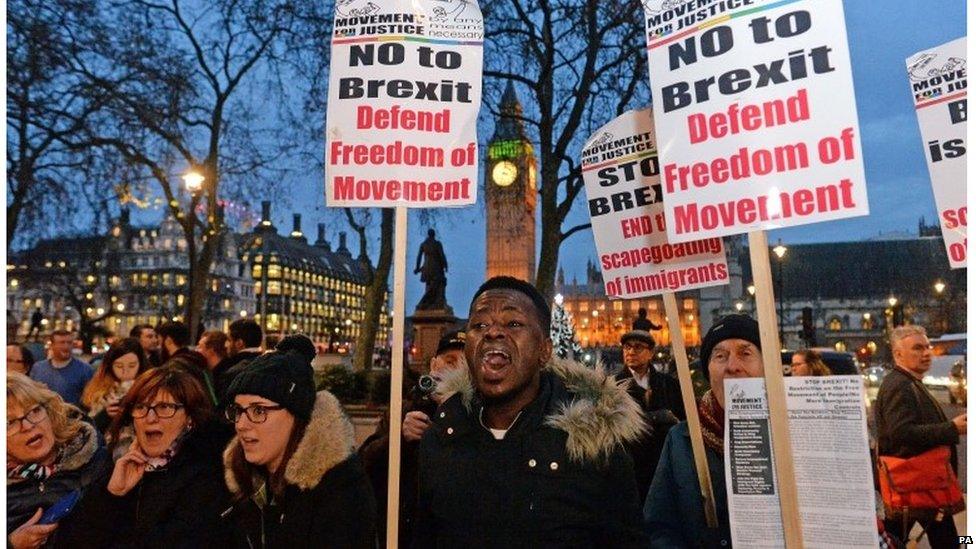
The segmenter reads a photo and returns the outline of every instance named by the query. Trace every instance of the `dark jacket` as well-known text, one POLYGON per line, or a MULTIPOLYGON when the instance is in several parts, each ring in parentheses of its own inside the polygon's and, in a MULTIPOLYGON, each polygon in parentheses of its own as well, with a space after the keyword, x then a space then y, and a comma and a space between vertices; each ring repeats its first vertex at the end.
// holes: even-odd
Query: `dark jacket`
POLYGON ((64 536, 58 538, 58 545, 70 548, 190 548, 217 547, 219 514, 227 506, 227 493, 223 484, 220 454, 227 439, 227 427, 214 422, 193 428, 180 450, 165 470, 145 473, 141 481, 125 496, 117 497, 106 489, 115 465, 108 461, 99 478, 79 504, 68 525, 62 525, 64 536))
POLYGON ((75 490, 85 490, 95 479, 107 458, 107 453, 95 428, 81 419, 82 427, 78 435, 66 444, 56 465, 56 471, 52 476, 42 481, 33 480, 7 481, 7 535, 23 524, 35 513, 38 507, 46 509, 63 497, 75 490))
POLYGON ((685 415, 679 383, 675 378, 658 372, 650 365, 648 373, 648 390, 637 384, 630 369, 626 367, 614 377, 619 381, 627 380, 627 392, 642 408, 648 428, 638 440, 625 445, 633 460, 640 502, 644 500, 654 475, 668 432, 672 426, 685 419, 685 415))
POLYGON ((420 443, 420 495, 413 546, 419 548, 448 547, 535 547, 641 547, 645 541, 640 529, 639 506, 632 462, 621 444, 636 437, 642 428, 639 407, 610 376, 568 361, 551 362, 541 373, 540 394, 525 408, 502 440, 496 440, 480 422, 481 407, 465 368, 451 373, 439 384, 439 390, 452 395, 436 412, 433 424, 420 443))
POLYGON ((239 352, 232 356, 229 356, 221 360, 213 369, 212 375, 218 400, 223 400, 225 394, 231 383, 247 362, 261 355, 261 352, 246 351, 248 352, 239 352))
MULTIPOLYGON (((386 514, 388 498, 388 470, 390 439, 389 414, 383 416, 374 433, 364 441, 358 452, 372 487, 377 504, 378 516, 377 530, 381 547, 386 547, 386 514)), ((399 547, 409 547, 412 537, 418 493, 418 465, 419 441, 406 441, 401 436, 400 457, 400 474, 398 535, 399 547)), ((409 394, 404 406, 404 417, 408 411, 420 411, 433 419, 437 404, 429 400, 409 394)))
POLYGON ((885 377, 878 392, 875 408, 879 455, 894 456, 905 458, 915 456, 936 446, 947 445, 951 447, 953 468, 956 466, 956 445, 959 441, 959 434, 954 424, 947 417, 941 407, 930 394, 922 382, 901 368, 895 367, 885 377))
POLYGON ((287 463, 284 476, 287 485, 281 500, 260 506, 250 494, 242 494, 241 481, 231 468, 231 454, 239 442, 235 437, 224 452, 225 480, 235 502, 223 514, 225 532, 231 532, 229 545, 248 549, 305 547, 328 548, 374 548, 376 543, 376 507, 373 495, 359 459, 353 452, 355 440, 353 427, 336 398, 325 390, 318 393, 310 421, 294 453, 287 463))
POLYGON ((719 525, 717 529, 706 528, 705 513, 687 423, 683 421, 669 431, 653 481, 647 495, 643 510, 645 530, 651 540, 648 547, 661 549, 710 547, 721 548, 731 548, 731 539, 723 457, 707 446, 705 450, 719 525))

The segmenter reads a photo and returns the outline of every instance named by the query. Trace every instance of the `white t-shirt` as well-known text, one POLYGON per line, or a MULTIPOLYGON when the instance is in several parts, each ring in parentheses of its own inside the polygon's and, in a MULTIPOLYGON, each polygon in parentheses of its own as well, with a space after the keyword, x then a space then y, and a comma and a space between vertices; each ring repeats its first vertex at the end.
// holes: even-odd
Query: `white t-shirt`
POLYGON ((643 376, 638 376, 638 374, 631 369, 631 372, 636 384, 645 389, 649 389, 649 371, 645 372, 643 376))

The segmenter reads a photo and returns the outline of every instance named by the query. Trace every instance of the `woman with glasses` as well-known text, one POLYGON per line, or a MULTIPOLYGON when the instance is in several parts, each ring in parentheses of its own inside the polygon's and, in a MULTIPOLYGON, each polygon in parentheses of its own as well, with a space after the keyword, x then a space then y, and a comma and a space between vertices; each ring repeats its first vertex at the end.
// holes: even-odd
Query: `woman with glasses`
POLYGON ((6 360, 8 372, 17 372, 29 375, 34 362, 33 355, 27 347, 20 345, 8 345, 6 348, 7 356, 6 360))
POLYGON ((234 423, 237 435, 224 453, 225 477, 234 505, 224 513, 233 546, 253 548, 288 547, 375 548, 375 501, 361 463, 353 451, 355 445, 353 428, 336 398, 326 391, 315 393, 311 366, 307 359, 294 352, 272 352, 251 361, 230 384, 226 398, 229 403, 225 410, 226 418, 234 423))
POLYGON ((43 546, 54 538, 60 522, 40 524, 42 513, 71 492, 82 492, 93 480, 107 457, 95 429, 83 420, 83 414, 77 409, 65 403, 59 395, 20 373, 7 372, 7 547, 30 548, 43 546))
POLYGON ((134 439, 123 454, 101 477, 80 503, 69 532, 64 536, 64 547, 206 547, 214 544, 220 511, 226 507, 226 490, 223 485, 220 455, 229 435, 227 428, 215 423, 210 399, 197 378, 179 366, 165 365, 141 374, 121 402, 121 412, 112 425, 110 435, 116 447, 119 443, 121 430, 130 425, 134 432, 134 439))
POLYGON ((121 414, 121 400, 133 384, 136 377, 148 368, 148 362, 137 339, 133 338, 126 338, 113 345, 106 353, 95 374, 82 393, 81 402, 101 432, 105 432, 113 420, 121 414))

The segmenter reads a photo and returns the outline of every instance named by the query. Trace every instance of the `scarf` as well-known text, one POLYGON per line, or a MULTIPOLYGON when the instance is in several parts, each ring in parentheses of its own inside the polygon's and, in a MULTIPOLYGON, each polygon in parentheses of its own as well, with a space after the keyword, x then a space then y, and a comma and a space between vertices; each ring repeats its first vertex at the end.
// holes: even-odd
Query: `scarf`
POLYGON ((146 466, 146 472, 153 472, 164 471, 179 452, 187 436, 192 429, 187 425, 166 450, 159 457, 149 457, 146 466))
POLYGON ((718 404, 717 400, 710 389, 698 403, 698 409, 702 430, 703 437, 705 446, 715 451, 720 455, 724 455, 724 409, 718 404))
POLYGON ((8 480, 16 482, 26 480, 43 481, 52 476, 57 472, 57 460, 55 460, 55 465, 47 466, 40 463, 32 463, 18 464, 7 461, 7 476, 8 480))

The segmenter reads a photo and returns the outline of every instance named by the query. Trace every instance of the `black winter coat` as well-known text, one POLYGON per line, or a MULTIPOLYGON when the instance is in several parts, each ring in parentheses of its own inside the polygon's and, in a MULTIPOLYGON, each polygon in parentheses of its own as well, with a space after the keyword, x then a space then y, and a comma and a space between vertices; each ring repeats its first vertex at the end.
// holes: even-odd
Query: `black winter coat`
POLYGON ((669 430, 680 421, 684 421, 686 416, 684 411, 679 382, 674 378, 656 371, 652 365, 649 369, 648 386, 647 391, 637 384, 630 369, 626 367, 614 377, 619 381, 628 380, 627 392, 640 406, 645 415, 645 419, 648 429, 639 440, 625 445, 633 460, 640 502, 644 500, 651 483, 664 446, 669 430))
MULTIPOLYGON (((66 445, 54 475, 42 481, 26 480, 15 482, 7 481, 7 535, 23 524, 35 513, 38 507, 46 509, 66 495, 75 490, 85 490, 92 484, 107 458, 107 453, 98 434, 93 426, 83 421, 82 429, 75 439, 66 445)), ((49 537, 49 544, 59 535, 49 537)))
POLYGON ((108 461, 97 480, 69 518, 71 524, 62 524, 63 535, 58 537, 58 546, 69 548, 187 548, 220 547, 215 542, 223 537, 217 532, 220 512, 227 507, 228 495, 223 483, 220 455, 229 435, 227 426, 214 422, 193 428, 179 452, 164 471, 146 472, 141 480, 126 496, 116 497, 106 489, 115 465, 108 461))
POLYGON ((951 464, 956 467, 956 445, 959 441, 959 434, 955 427, 921 381, 896 366, 885 377, 880 387, 875 405, 879 455, 907 458, 920 454, 936 446, 947 445, 951 447, 951 464))
POLYGON ((602 373, 569 362, 551 363, 541 374, 540 394, 520 415, 502 440, 496 440, 480 422, 481 408, 464 368, 453 373, 440 384, 459 383, 458 393, 442 404, 420 445, 420 496, 413 546, 417 548, 454 547, 598 548, 609 547, 641 547, 644 541, 640 526, 639 506, 632 462, 621 444, 636 437, 641 425, 640 410, 623 389, 602 373))
POLYGON ((251 549, 274 548, 305 548, 368 549, 376 547, 376 506, 373 494, 359 458, 352 452, 355 442, 353 427, 333 395, 324 391, 318 393, 311 419, 296 450, 287 463, 284 475, 287 486, 280 500, 260 507, 250 495, 243 494, 240 481, 231 467, 232 452, 239 443, 235 437, 224 452, 225 479, 235 502, 223 515, 223 532, 230 534, 226 545, 251 549))

